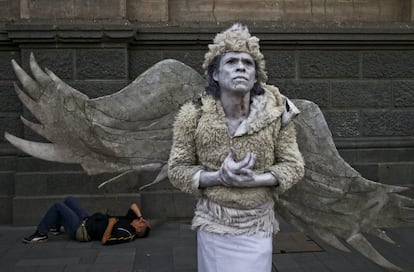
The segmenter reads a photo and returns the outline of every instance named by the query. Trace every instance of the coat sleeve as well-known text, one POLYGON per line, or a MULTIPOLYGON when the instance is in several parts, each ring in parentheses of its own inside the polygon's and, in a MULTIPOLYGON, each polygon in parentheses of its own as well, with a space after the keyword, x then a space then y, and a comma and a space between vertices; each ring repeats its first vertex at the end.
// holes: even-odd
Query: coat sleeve
POLYGON ((195 137, 199 115, 198 111, 199 111, 193 103, 188 103, 183 105, 176 117, 173 130, 173 142, 168 164, 168 176, 171 183, 177 188, 184 192, 192 194, 198 197, 202 194, 202 190, 198 188, 198 179, 196 174, 200 172, 203 168, 199 165, 196 152, 195 137))
POLYGON ((135 238, 135 229, 129 224, 129 220, 125 219, 122 219, 122 222, 116 224, 111 232, 111 233, 106 242, 104 245, 111 245, 129 242, 134 240, 135 238))
POLYGON ((290 121, 290 123, 280 129, 277 134, 273 138, 275 142, 275 152, 276 164, 271 166, 267 170, 269 171, 277 177, 279 185, 276 189, 276 193, 280 194, 284 192, 290 188, 302 179, 304 175, 304 161, 302 156, 299 150, 298 145, 296 139, 296 132, 294 123, 290 121))

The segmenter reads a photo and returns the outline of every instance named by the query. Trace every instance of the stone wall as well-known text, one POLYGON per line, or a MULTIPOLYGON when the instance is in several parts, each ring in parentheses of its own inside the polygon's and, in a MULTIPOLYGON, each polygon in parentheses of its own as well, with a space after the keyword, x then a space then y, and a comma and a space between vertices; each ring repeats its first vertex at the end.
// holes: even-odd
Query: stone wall
MULTIPOLYGON (((69 1, 26 0, 14 1, 0 0, 0 124, 0 135, 8 131, 18 136, 36 140, 43 140, 21 124, 19 116, 32 117, 22 106, 13 90, 13 83, 16 79, 10 64, 11 59, 15 59, 28 71, 28 55, 33 51, 41 66, 47 67, 72 86, 92 97, 97 97, 118 91, 156 62, 166 58, 174 58, 182 61, 200 72, 204 53, 215 34, 230 25, 229 21, 246 18, 248 10, 255 10, 264 21, 248 20, 251 31, 261 39, 262 50, 267 61, 269 83, 277 85, 288 97, 308 99, 317 103, 324 112, 338 148, 343 157, 366 177, 375 181, 412 186, 414 173, 414 26, 411 22, 411 1, 245 1, 241 1, 239 9, 231 9, 230 1, 141 0, 69 1), (308 15, 319 11, 320 15, 312 17, 308 15), (369 22, 355 22, 359 18, 369 22), (332 22, 332 17, 342 22, 332 22), (280 16, 270 17, 279 12, 280 16), (266 10, 261 5, 269 5, 266 10)), ((0 136, 0 224, 34 225, 51 202, 67 195, 77 195, 91 211, 116 213, 123 210, 132 200, 141 204, 145 214, 153 218, 184 218, 191 217, 194 199, 176 191, 167 182, 139 194, 137 188, 154 178, 154 173, 132 174, 102 190, 96 189, 99 183, 113 176, 108 174, 89 177, 79 166, 47 162, 28 157, 11 146, 0 136)))
POLYGON ((93 19, 124 19, 137 22, 168 22, 172 23, 187 22, 217 22, 241 20, 241 21, 294 22, 304 21, 311 22, 356 22, 410 22, 412 18, 412 0, 258 0, 254 1, 246 0, 233 1, 229 0, 194 0, 190 1, 186 0, 73 0, 69 1, 63 0, 52 1, 48 0, 0 0, 0 18, 9 19, 93 19))

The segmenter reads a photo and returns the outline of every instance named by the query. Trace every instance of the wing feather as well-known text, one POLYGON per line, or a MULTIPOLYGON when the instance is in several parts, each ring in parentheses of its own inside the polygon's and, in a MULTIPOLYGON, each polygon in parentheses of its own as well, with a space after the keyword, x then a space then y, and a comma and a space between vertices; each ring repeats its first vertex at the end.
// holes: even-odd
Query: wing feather
POLYGON ((14 88, 17 95, 20 100, 35 117, 40 120, 45 120, 44 115, 41 108, 39 104, 31 98, 32 97, 28 95, 20 89, 20 87, 16 84, 14 84, 14 88))
POLYGON ((17 77, 28 93, 31 98, 37 101, 41 95, 41 92, 40 92, 38 83, 31 78, 17 63, 15 60, 12 60, 12 66, 14 70, 17 77))
POLYGON ((175 115, 182 104, 196 96, 202 90, 205 83, 203 78, 194 70, 188 66, 175 60, 165 60, 156 64, 123 89, 110 95, 92 99, 68 85, 51 71, 46 68, 44 72, 31 53, 30 60, 30 67, 33 77, 29 76, 13 59, 12 65, 24 91, 15 83, 15 89, 19 98, 40 123, 35 123, 22 118, 23 123, 51 142, 49 143, 37 143, 18 138, 7 133, 4 137, 14 145, 30 155, 47 160, 63 162, 78 163, 90 174, 135 170, 139 171, 148 170, 161 170, 168 160, 169 151, 171 147, 172 127, 175 115))
POLYGON ((40 124, 32 122, 28 120, 22 116, 21 115, 21 119, 24 125, 25 125, 41 136, 47 139, 51 137, 47 130, 45 130, 43 126, 40 124))
POLYGON ((369 233, 391 243, 394 243, 381 228, 393 227, 414 226, 414 200, 399 194, 408 188, 387 185, 365 179, 340 156, 332 139, 332 135, 318 106, 310 101, 298 100, 293 100, 296 106, 301 110, 301 114, 295 120, 299 147, 304 157, 305 163, 305 178, 284 194, 279 196, 276 208, 280 215, 294 226, 314 237, 318 238, 332 246, 341 250, 347 250, 340 241, 340 239, 377 264, 392 270, 400 270, 400 268, 386 260, 369 242, 362 233, 369 233))
MULTIPOLYGON (((110 95, 92 99, 68 85, 47 69, 43 71, 31 53, 30 60, 30 68, 34 78, 30 76, 13 60, 12 65, 24 91, 15 85, 16 93, 25 106, 33 113, 41 124, 34 123, 22 118, 23 123, 50 141, 50 143, 38 143, 18 138, 6 132, 4 137, 14 145, 28 154, 42 159, 70 163, 79 163, 90 175, 105 172, 160 171, 154 183, 167 178, 166 164, 171 144, 172 126, 175 114, 183 103, 197 96, 205 85, 204 79, 195 71, 183 63, 173 60, 165 60, 157 63, 120 91, 110 95)), ((346 243, 377 264, 395 270, 400 269, 382 257, 362 234, 369 233, 391 243, 394 242, 380 229, 390 227, 414 226, 414 200, 399 194, 407 188, 381 184, 366 179, 341 158, 332 139, 332 135, 320 110, 313 102, 301 100, 294 100, 295 105, 303 112, 295 119, 298 135, 298 144, 306 162, 305 178, 291 189, 278 197, 276 208, 281 216, 298 229, 318 238, 336 248, 347 251, 346 243)))
POLYGON ((61 147, 51 143, 42 143, 24 140, 6 132, 5 137, 8 141, 18 148, 24 152, 28 154, 44 160, 57 161, 65 163, 77 163, 82 158, 70 150, 66 150, 61 147))

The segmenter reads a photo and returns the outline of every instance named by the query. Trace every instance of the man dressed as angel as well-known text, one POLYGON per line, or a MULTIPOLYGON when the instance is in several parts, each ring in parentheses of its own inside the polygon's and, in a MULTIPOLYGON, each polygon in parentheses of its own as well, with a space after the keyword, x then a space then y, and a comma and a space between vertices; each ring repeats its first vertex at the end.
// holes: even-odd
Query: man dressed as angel
POLYGON ((198 198, 192 225, 197 230, 199 271, 244 271, 270 271, 272 264, 272 236, 279 231, 275 212, 295 228, 344 252, 350 252, 349 246, 380 266, 396 271, 402 270, 383 257, 363 234, 370 234, 393 244, 383 228, 414 227, 414 200, 401 194, 407 188, 379 183, 364 178, 339 155, 324 117, 318 106, 311 101, 295 99, 291 101, 280 93, 277 87, 266 84, 267 79, 264 58, 260 50, 259 39, 251 35, 245 26, 236 24, 215 36, 206 54, 203 66, 207 81, 188 65, 172 59, 161 61, 153 66, 123 89, 111 95, 92 99, 65 83, 50 70, 43 71, 31 54, 30 61, 31 78, 14 60, 12 64, 23 90, 16 84, 15 90, 19 98, 40 123, 35 123, 22 118, 24 124, 49 141, 40 143, 19 138, 6 132, 4 137, 16 147, 37 158, 66 163, 79 163, 88 174, 121 173, 115 177, 101 184, 103 186, 132 171, 156 171, 158 175, 152 184, 168 178, 175 187, 198 198))
POLYGON ((251 35, 246 27, 236 23, 230 28, 218 34, 205 57, 204 63, 208 84, 200 100, 183 105, 176 118, 168 172, 171 183, 182 191, 195 195, 198 199, 192 224, 197 229, 198 247, 198 272, 224 272, 228 271, 255 272, 271 271, 272 263, 272 235, 279 231, 278 223, 274 213, 274 195, 282 194, 302 179, 304 172, 304 161, 298 148, 294 123, 281 121, 285 110, 283 98, 276 87, 265 84, 267 78, 264 59, 259 47, 259 39, 251 35))

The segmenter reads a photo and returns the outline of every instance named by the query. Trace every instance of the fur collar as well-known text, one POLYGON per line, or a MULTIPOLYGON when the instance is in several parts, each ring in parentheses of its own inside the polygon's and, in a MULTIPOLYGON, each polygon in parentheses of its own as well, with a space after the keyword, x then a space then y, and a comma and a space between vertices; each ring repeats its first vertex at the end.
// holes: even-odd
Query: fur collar
MULTIPOLYGON (((272 86, 264 85, 265 94, 253 96, 250 106, 250 113, 246 120, 243 121, 238 128, 234 136, 235 137, 254 133, 267 126, 281 116, 283 112, 283 107, 282 98, 277 88, 272 86)), ((211 120, 218 120, 220 124, 225 126, 225 114, 220 100, 216 100, 210 95, 205 95, 201 97, 202 103, 202 108, 203 114, 212 115, 213 119, 211 120)))

